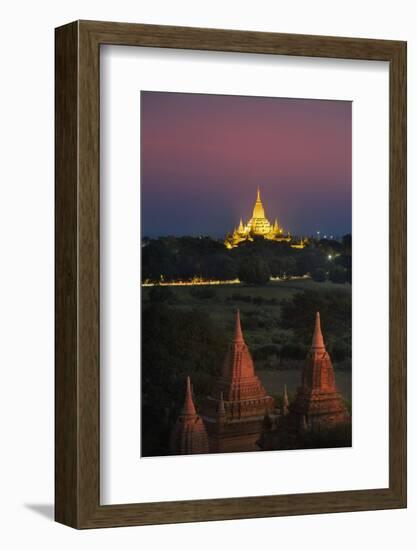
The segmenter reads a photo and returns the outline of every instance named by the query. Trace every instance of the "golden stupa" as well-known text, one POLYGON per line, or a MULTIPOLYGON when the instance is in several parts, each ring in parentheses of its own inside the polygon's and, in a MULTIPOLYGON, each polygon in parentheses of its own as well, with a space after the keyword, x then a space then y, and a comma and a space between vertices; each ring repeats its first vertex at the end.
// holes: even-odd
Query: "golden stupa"
MULTIPOLYGON (((245 226, 241 218, 239 226, 234 229, 233 233, 227 235, 224 243, 226 247, 230 249, 237 246, 244 241, 251 240, 255 237, 260 236, 266 239, 278 242, 291 242, 292 238, 290 232, 285 232, 276 218, 274 224, 271 224, 265 215, 265 212, 260 195, 260 190, 258 187, 256 201, 254 207, 252 217, 245 226)), ((292 245, 300 248, 304 248, 304 242, 300 240, 300 243, 292 245)))

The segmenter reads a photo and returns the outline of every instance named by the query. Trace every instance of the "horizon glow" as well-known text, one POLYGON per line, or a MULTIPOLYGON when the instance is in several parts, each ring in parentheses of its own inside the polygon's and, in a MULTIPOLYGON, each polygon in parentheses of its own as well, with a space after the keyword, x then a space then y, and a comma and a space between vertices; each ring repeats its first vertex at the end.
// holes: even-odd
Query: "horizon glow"
POLYGON ((141 187, 142 237, 194 235, 206 235, 219 238, 232 231, 242 217, 245 224, 251 216, 259 185, 266 216, 272 223, 276 217, 283 227, 294 235, 342 235, 351 232, 352 128, 352 102, 337 101, 141 91, 141 187))

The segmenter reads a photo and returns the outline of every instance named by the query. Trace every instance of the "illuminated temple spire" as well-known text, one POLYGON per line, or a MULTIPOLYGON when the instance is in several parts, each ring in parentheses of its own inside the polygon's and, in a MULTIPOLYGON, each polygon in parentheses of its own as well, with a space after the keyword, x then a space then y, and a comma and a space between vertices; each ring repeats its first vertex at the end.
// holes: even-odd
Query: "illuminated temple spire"
POLYGON ((263 206, 260 195, 260 190, 258 186, 257 192, 257 196, 253 212, 253 218, 259 219, 263 219, 265 218, 265 214, 263 206))
POLYGON ((255 237, 262 237, 268 240, 278 242, 288 242, 292 247, 299 248, 304 248, 305 244, 302 240, 299 245, 292 242, 291 234, 283 231, 276 218, 274 225, 267 219, 261 198, 259 186, 257 191, 255 204, 253 210, 253 215, 245 225, 241 217, 239 224, 232 233, 227 235, 224 243, 227 248, 231 249, 248 240, 253 241, 255 237))

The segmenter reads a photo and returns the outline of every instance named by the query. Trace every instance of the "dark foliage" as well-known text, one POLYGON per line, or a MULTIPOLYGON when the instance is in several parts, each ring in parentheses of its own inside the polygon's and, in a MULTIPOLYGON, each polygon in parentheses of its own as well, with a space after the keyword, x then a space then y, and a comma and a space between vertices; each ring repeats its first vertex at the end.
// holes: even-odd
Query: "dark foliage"
POLYGON ((301 254, 298 255, 296 265, 296 275, 301 276, 316 270, 322 268, 326 265, 326 257, 322 250, 318 248, 308 248, 301 250, 301 254))
POLYGON ((329 280, 333 282, 333 283, 342 284, 346 283, 348 280, 348 274, 346 269, 339 265, 335 265, 329 272, 329 280))
POLYGON ((253 355, 254 360, 263 359, 273 356, 279 357, 281 352, 281 350, 279 346, 272 344, 267 345, 261 346, 254 350, 253 355))
POLYGON ((268 283, 270 279, 271 274, 268 263, 261 257, 257 256, 250 258, 245 258, 242 262, 240 266, 238 274, 240 281, 246 284, 253 285, 262 285, 268 283))
POLYGON ((156 285, 157 286, 152 287, 149 293, 149 300, 154 303, 158 303, 171 302, 175 300, 174 294, 170 288, 156 285))
POLYGON ((226 337, 205 313, 194 311, 184 312, 177 308, 170 307, 164 303, 153 303, 142 311, 142 420, 142 455, 147 456, 165 455, 168 451, 167 444, 170 432, 183 404, 186 376, 191 375, 195 396, 203 396, 209 393, 213 377, 219 375, 227 345, 226 337))
POLYGON ((268 270, 270 276, 283 278, 298 275, 312 274, 322 270, 327 271, 335 266, 343 267, 346 271, 346 281, 351 279, 351 239, 349 234, 342 243, 332 240, 322 239, 318 241, 313 241, 303 249, 294 249, 287 242, 279 243, 259 238, 245 242, 229 251, 221 241, 205 237, 163 237, 156 239, 144 239, 142 250, 142 279, 156 283, 160 281, 190 280, 197 276, 206 279, 225 280, 235 279, 242 270, 246 278, 253 278, 254 266, 260 257, 266 266, 261 267, 263 275, 268 270))
POLYGON ((215 291, 212 287, 208 286, 198 287, 199 286, 195 287, 192 287, 189 292, 195 298, 202 300, 210 300, 215 298, 216 297, 216 293, 215 291))
POLYGON ((315 448, 331 448, 350 447, 352 444, 351 423, 338 425, 332 428, 310 431, 303 435, 302 440, 302 448, 315 448))
POLYGON ((297 342, 290 342, 283 345, 281 349, 281 357, 287 359, 300 360, 304 360, 306 356, 308 350, 307 346, 297 342))
POLYGON ((312 271, 311 274, 312 279, 317 282, 325 282, 327 277, 325 269, 321 268, 317 268, 312 271))
POLYGON ((252 303, 258 306, 267 305, 277 305, 279 301, 275 297, 269 298, 258 296, 243 295, 235 293, 231 296, 226 298, 226 301, 235 302, 252 303))
POLYGON ((298 435, 295 439, 291 433, 286 432, 285 427, 281 430, 278 449, 305 449, 328 448, 352 447, 352 435, 351 422, 344 424, 340 424, 333 427, 310 430, 304 433, 298 435))
POLYGON ((298 342, 305 345, 305 352, 311 340, 315 317, 315 313, 319 310, 321 318, 321 324, 327 347, 334 360, 341 361, 350 357, 351 353, 351 319, 352 311, 350 294, 343 291, 318 292, 309 290, 295 295, 292 301, 287 302, 282 305, 280 324, 282 328, 293 330, 298 342))
POLYGON ((237 293, 233 293, 232 296, 228 297, 227 298, 228 301, 241 302, 248 303, 252 303, 252 296, 248 295, 244 295, 237 293))

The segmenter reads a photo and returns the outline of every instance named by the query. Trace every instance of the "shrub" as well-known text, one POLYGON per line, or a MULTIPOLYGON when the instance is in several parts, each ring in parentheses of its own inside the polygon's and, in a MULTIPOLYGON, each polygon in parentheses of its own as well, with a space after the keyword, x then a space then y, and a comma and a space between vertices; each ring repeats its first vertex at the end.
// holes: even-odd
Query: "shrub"
POLYGON ((245 258, 242 262, 240 266, 239 273, 239 279, 243 282, 247 284, 254 285, 260 285, 268 283, 271 275, 269 267, 267 263, 262 258, 258 257, 251 258, 245 258))
POLYGON ((252 297, 249 295, 244 295, 236 293, 233 293, 231 299, 235 301, 239 301, 247 303, 251 303, 252 301, 252 297))
POLYGON ((281 350, 279 346, 271 344, 269 344, 257 348, 253 353, 254 359, 266 359, 271 356, 275 356, 279 357, 280 353, 281 350))
POLYGON ((202 300, 211 299, 215 297, 216 293, 214 289, 208 286, 204 287, 194 287, 190 289, 190 294, 195 298, 202 300))
POLYGON ((318 268, 314 270, 313 270, 311 274, 312 279, 317 282, 325 282, 326 280, 326 271, 322 268, 318 268))
POLYGON ((175 298, 173 291, 170 288, 156 285, 152 287, 149 294, 149 298, 151 302, 157 303, 161 303, 171 301, 175 298))
POLYGON ((281 351, 281 356, 284 358, 301 360, 305 359, 307 351, 306 347, 301 344, 295 343, 289 343, 282 346, 281 351))
POLYGON ((340 266, 336 265, 329 272, 329 278, 333 283, 342 284, 346 283, 347 281, 347 270, 340 266))

